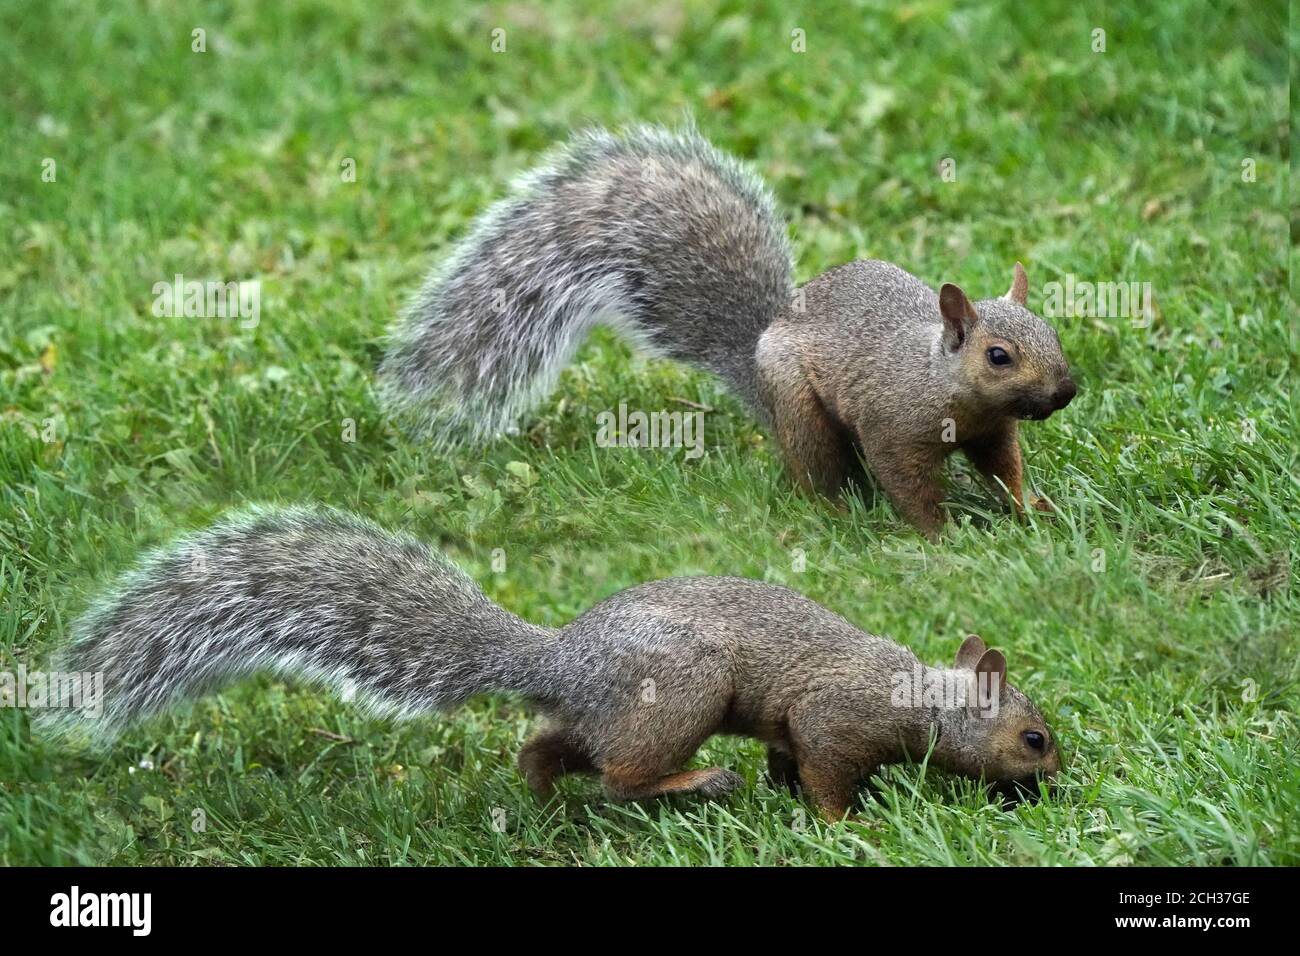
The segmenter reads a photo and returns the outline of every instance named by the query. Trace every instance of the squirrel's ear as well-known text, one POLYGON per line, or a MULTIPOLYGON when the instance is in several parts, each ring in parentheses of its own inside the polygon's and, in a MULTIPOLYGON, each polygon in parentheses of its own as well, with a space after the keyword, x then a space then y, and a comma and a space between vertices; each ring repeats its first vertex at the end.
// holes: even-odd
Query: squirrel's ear
POLYGON ((980 657, 975 667, 976 674, 985 674, 996 675, 998 682, 998 687, 1006 687, 1006 659, 1000 651, 994 650, 987 650, 980 657))
POLYGON ((1017 261, 1014 267, 1014 273, 1012 285, 1004 297, 1005 299, 1022 306, 1027 303, 1028 283, 1027 275, 1021 263, 1017 261))
POLYGON ((949 349, 954 350, 960 347, 965 340, 967 332, 979 318, 974 307, 961 288, 951 283, 946 283, 941 286, 939 297, 940 310, 945 323, 944 340, 949 349))
POLYGON ((955 661, 955 668, 973 670, 986 650, 986 645, 978 635, 973 634, 966 637, 958 650, 955 661))

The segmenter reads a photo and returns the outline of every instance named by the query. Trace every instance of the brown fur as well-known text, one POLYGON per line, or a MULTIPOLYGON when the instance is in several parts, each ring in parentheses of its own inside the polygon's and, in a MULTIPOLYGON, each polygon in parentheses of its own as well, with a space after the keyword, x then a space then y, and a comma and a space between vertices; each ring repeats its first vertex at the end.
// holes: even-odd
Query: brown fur
MULTIPOLYGON (((580 749, 570 730, 553 728, 537 734, 520 752, 519 763, 531 788, 543 799, 552 793, 554 780, 562 774, 600 769, 605 792, 613 800, 641 800, 686 793, 716 800, 742 785, 742 777, 721 767, 677 770, 710 735, 728 733, 759 737, 768 744, 768 772, 775 784, 793 790, 799 787, 827 821, 843 818, 851 808, 860 783, 877 773, 885 763, 922 759, 931 748, 932 734, 947 721, 931 710, 883 709, 856 688, 833 688, 801 694, 786 709, 787 695, 774 694, 757 713, 743 717, 733 712, 715 724, 690 721, 682 734, 663 735, 642 719, 645 710, 634 707, 608 724, 618 728, 614 749, 627 757, 603 762, 580 749)), ((977 636, 965 640, 956 658, 956 669, 997 673, 1004 689, 1002 705, 1010 713, 989 722, 976 747, 955 721, 949 736, 940 730, 931 757, 937 766, 998 783, 1027 782, 1036 775, 1049 778, 1061 768, 1058 751, 1036 710, 1005 682, 1005 660, 1000 652, 987 650, 977 636), (1042 732, 1049 743, 1044 754, 1028 752, 1021 738, 1026 729, 1042 732)), ((587 744, 594 751, 603 750, 611 742, 605 739, 587 744)))
POLYGON ((560 774, 593 769, 601 773, 605 791, 612 800, 641 800, 675 793, 717 798, 741 785, 741 777, 721 768, 683 769, 702 744, 715 734, 745 735, 766 743, 769 774, 776 785, 801 790, 827 819, 843 817, 854 801, 858 785, 888 763, 931 756, 936 767, 1007 786, 1057 772, 1060 760, 1039 712, 1019 691, 1005 683, 1005 658, 973 635, 964 641, 952 669, 925 668, 903 647, 859 631, 842 618, 785 589, 734 579, 676 579, 642 586, 608 599, 574 622, 555 647, 567 655, 592 642, 607 643, 618 633, 618 655, 574 659, 565 667, 586 669, 579 694, 539 703, 553 723, 525 746, 519 763, 533 790, 545 797, 560 774), (995 716, 976 712, 969 703, 894 703, 891 694, 894 679, 915 669, 965 683, 972 674, 997 674, 999 709, 995 716), (1048 742, 1043 753, 1029 750, 1023 738, 1032 729, 1048 742), (643 696, 647 679, 655 686, 652 698, 643 696))
POLYGON ((561 729, 550 728, 537 733, 527 741, 518 756, 518 765, 530 788, 540 797, 548 797, 552 792, 555 779, 565 774, 590 772, 596 770, 590 759, 561 729))
POLYGON ((763 334, 756 351, 760 398, 770 413, 777 442, 792 473, 805 489, 836 497, 864 464, 893 505, 911 523, 933 538, 944 524, 942 466, 947 456, 962 449, 997 496, 1009 495, 1016 512, 1023 511, 1024 491, 1017 422, 1019 418, 1044 418, 1070 401, 1076 390, 1054 332, 1024 307, 1029 283, 1020 263, 1005 297, 973 304, 958 286, 946 283, 937 295, 918 280, 886 262, 854 262, 824 274, 803 287, 799 309, 790 308, 763 334), (994 365, 989 350, 997 348, 1010 358, 1005 365, 994 365))
POLYGON ((731 792, 743 783, 743 779, 732 771, 717 767, 682 771, 657 776, 647 773, 636 767, 619 767, 606 768, 603 777, 603 784, 608 795, 615 800, 638 800, 678 794, 694 794, 709 798, 720 798, 731 792))

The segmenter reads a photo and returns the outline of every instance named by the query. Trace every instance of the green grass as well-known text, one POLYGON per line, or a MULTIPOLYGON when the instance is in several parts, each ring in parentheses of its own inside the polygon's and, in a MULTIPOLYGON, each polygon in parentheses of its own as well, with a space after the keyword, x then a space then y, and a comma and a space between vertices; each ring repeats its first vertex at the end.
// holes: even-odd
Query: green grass
POLYGON ((0 486, 0 670, 39 666, 89 599, 145 549, 247 502, 330 502, 437 542, 508 608, 553 626, 624 586, 676 574, 738 574, 785 583, 938 663, 972 630, 1008 652, 1011 678, 1040 704, 1068 755, 1058 799, 1004 813, 968 784, 918 766, 891 768, 855 823, 826 827, 765 781, 756 742, 715 739, 698 758, 738 768, 752 785, 728 804, 608 805, 591 779, 569 780, 549 807, 531 799, 512 761, 533 720, 515 701, 488 698, 448 717, 397 725, 302 689, 258 680, 136 729, 100 755, 32 739, 27 711, 0 709, 0 862, 144 864, 724 863, 1247 864, 1300 862, 1297 601, 1297 332, 1289 293, 1287 17, 1283 3, 989 4, 739 4, 489 6, 206 3, 199 6, 0 2, 0 64, 8 81, 0 125, 0 486), (637 357, 599 335, 519 436, 479 450, 436 456, 391 427, 377 406, 371 378, 386 327, 427 268, 508 180, 576 125, 678 120, 687 112, 717 144, 750 160, 770 180, 790 221, 800 280, 855 256, 892 259, 933 284, 956 278, 975 297, 1003 293, 1017 257, 1028 265, 1033 306, 1053 279, 1151 282, 1160 313, 1148 329, 1119 318, 1056 320, 1082 392, 1066 412, 1024 430, 1029 479, 1060 511, 1021 526, 952 468, 952 524, 939 545, 925 542, 876 497, 839 512, 794 493, 766 436, 710 377, 637 357), (679 397, 707 405, 707 455, 595 448, 595 414, 618 405, 662 409, 679 397), (190 278, 262 279, 261 324, 154 317, 152 285, 179 272, 190 278), (190 52, 193 28, 206 28, 208 53, 190 52), (507 52, 490 52, 492 28, 506 28, 507 52), (792 28, 806 30, 807 53, 790 52, 792 28), (943 157, 957 160, 956 183, 937 175, 943 157), (1106 28, 1107 52, 1090 50, 1092 28, 1106 28), (356 160, 357 182, 340 180, 343 159, 356 160), (44 158, 56 160, 56 182, 41 182, 44 158))

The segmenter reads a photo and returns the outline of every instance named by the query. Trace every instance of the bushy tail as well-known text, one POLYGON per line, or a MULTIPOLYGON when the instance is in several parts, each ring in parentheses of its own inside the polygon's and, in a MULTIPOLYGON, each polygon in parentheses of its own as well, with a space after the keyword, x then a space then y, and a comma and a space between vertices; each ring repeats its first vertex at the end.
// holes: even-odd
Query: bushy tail
POLYGON ((758 405, 753 353, 759 336, 790 301, 792 276, 790 250, 769 192, 758 178, 691 130, 680 133, 645 126, 618 137, 597 129, 576 136, 537 170, 517 182, 511 195, 485 213, 443 266, 433 273, 395 330, 379 374, 386 400, 395 409, 413 412, 435 442, 484 439, 506 428, 549 390, 593 324, 610 324, 643 349, 699 364, 723 376, 742 398, 758 405))
POLYGON ((468 577, 420 542, 384 530, 360 518, 329 510, 255 508, 153 554, 73 627, 73 641, 54 666, 62 673, 103 674, 103 712, 43 711, 47 726, 74 722, 92 736, 112 736, 125 725, 253 673, 266 672, 327 684, 375 712, 405 716, 451 707, 486 689, 535 691, 534 660, 549 632, 527 623, 491 602, 468 577))

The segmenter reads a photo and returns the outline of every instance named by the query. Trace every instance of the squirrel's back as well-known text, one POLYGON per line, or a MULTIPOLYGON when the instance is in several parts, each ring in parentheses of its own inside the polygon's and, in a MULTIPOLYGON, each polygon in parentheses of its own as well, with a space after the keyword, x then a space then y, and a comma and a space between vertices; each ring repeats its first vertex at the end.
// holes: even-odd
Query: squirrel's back
POLYGON ((608 677, 630 666, 637 681, 655 675, 659 692, 689 694, 705 673, 724 675, 733 710, 739 713, 776 712, 813 684, 837 682, 853 685, 878 682, 880 676, 908 670, 918 661, 911 651, 889 640, 863 631, 840 615, 788 587, 739 577, 702 576, 663 579, 631 587, 605 599, 564 627, 554 647, 555 666, 588 675, 587 686, 570 688, 570 699, 595 712, 606 712, 601 700, 613 688, 630 683, 608 677), (675 688, 666 685, 673 671, 682 675, 675 688))
POLYGON ((701 365, 722 376, 744 398, 757 405, 753 352, 759 335, 788 303, 792 288, 791 255, 772 197, 760 179, 695 133, 643 127, 618 136, 597 129, 576 136, 481 217, 444 264, 433 273, 395 331, 380 374, 388 401, 416 414, 436 441, 485 437, 505 427, 547 391, 593 324, 610 324, 645 349, 701 365))
POLYGON ((895 264, 881 260, 864 259, 847 262, 828 270, 800 287, 804 308, 783 313, 780 322, 790 324, 818 324, 842 343, 854 341, 856 336, 870 336, 870 347, 877 347, 880 337, 888 338, 896 331, 912 336, 923 335, 938 330, 942 323, 937 293, 923 281, 895 264))

